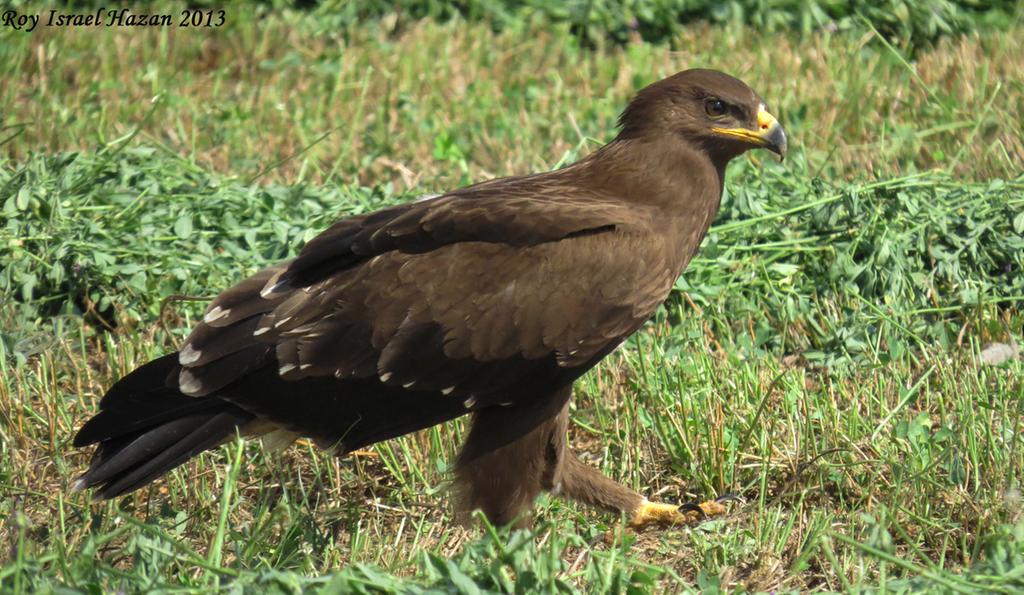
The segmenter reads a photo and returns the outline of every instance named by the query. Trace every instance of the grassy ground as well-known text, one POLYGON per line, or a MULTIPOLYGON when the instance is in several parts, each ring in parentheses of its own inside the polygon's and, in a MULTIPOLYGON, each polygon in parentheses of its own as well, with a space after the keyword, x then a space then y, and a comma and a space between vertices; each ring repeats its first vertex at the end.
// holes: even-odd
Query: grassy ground
POLYGON ((420 24, 391 35, 385 25, 339 33, 292 14, 257 20, 237 13, 227 29, 213 31, 39 30, 31 35, 0 33, 1 211, 0 304, 0 591, 176 588, 340 591, 436 588, 446 592, 575 590, 621 592, 657 589, 1015 591, 1024 587, 1024 522, 1021 509, 1023 363, 982 366, 977 355, 987 342, 1020 340, 1024 297, 1024 140, 1017 120, 1024 109, 1024 29, 945 42, 909 62, 871 33, 800 38, 741 29, 688 29, 672 51, 650 45, 580 51, 566 31, 495 35, 482 26, 420 24), (734 168, 728 197, 711 236, 666 308, 633 340, 578 384, 572 442, 606 473, 661 499, 683 501, 733 491, 747 498, 728 517, 693 527, 633 534, 619 530, 620 520, 553 499, 542 499, 533 535, 453 527, 445 497, 445 469, 463 433, 460 422, 393 441, 340 461, 303 445, 275 455, 237 444, 203 456, 139 494, 106 504, 66 490, 89 456, 70 447, 72 434, 116 377, 175 346, 200 306, 175 303, 160 323, 161 299, 175 293, 205 295, 295 248, 338 214, 357 212, 470 180, 549 168, 610 138, 618 109, 638 86, 692 64, 716 66, 745 78, 770 100, 791 134, 794 153, 784 166, 745 159, 734 168))
POLYGON ((318 25, 293 14, 259 21, 235 13, 225 29, 140 31, 40 28, 30 35, 6 33, 1 49, 3 125, 23 132, 3 150, 18 159, 33 151, 95 148, 139 129, 138 139, 167 146, 200 166, 248 179, 266 171, 261 180, 394 182, 404 188, 447 188, 464 175, 457 167, 438 167, 437 152, 464 154, 470 179, 529 172, 551 165, 569 151, 607 139, 622 105, 638 87, 688 66, 713 66, 736 74, 767 96, 815 171, 827 172, 829 179, 864 179, 935 166, 974 177, 1018 175, 1024 152, 1016 120, 1024 108, 1024 54, 1019 27, 1000 34, 945 41, 933 51, 919 55, 913 69, 869 31, 860 36, 822 34, 797 41, 792 35, 743 29, 693 28, 673 43, 680 51, 643 44, 594 51, 578 49, 567 30, 496 36, 483 26, 417 24, 385 39, 383 23, 346 31, 317 31, 318 25), (304 150, 301 158, 279 163, 304 150))

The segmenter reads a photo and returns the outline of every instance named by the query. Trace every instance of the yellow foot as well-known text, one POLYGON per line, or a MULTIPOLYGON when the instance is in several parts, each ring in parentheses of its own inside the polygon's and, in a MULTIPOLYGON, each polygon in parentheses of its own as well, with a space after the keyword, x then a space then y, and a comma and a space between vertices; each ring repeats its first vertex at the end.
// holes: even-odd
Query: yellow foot
POLYGON ((681 506, 644 500, 634 513, 630 521, 629 526, 634 529, 642 529, 652 526, 664 526, 696 523, 707 518, 725 514, 727 510, 722 503, 726 499, 721 499, 699 503, 689 503, 681 506))

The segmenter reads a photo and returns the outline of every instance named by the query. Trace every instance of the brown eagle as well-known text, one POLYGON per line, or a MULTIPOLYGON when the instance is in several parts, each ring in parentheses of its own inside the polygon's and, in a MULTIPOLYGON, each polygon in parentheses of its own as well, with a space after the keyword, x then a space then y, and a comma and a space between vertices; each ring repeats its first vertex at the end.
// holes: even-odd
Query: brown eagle
POLYGON ((89 468, 75 483, 76 489, 95 488, 101 498, 112 498, 137 489, 203 451, 218 446, 236 435, 267 435, 280 445, 304 436, 340 454, 469 414, 473 423, 454 469, 461 511, 481 509, 494 524, 529 523, 533 500, 543 490, 626 515, 634 526, 688 521, 715 503, 690 508, 652 502, 584 464, 565 443, 572 383, 635 332, 656 311, 697 249, 719 207, 727 163, 750 148, 762 147, 784 156, 786 134, 755 92, 734 77, 711 70, 686 70, 642 89, 621 114, 617 138, 580 161, 556 171, 487 181, 432 198, 340 220, 307 244, 295 259, 262 270, 216 297, 179 351, 147 363, 115 383, 100 401, 100 411, 76 434, 75 447, 98 444, 89 468))

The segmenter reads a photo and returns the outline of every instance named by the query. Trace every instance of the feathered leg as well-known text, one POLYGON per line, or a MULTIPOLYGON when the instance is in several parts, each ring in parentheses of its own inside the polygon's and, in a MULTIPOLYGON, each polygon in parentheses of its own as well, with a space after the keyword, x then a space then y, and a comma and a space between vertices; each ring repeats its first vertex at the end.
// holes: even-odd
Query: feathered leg
POLYGON ((542 490, 604 510, 628 515, 631 527, 693 523, 725 512, 725 507, 717 501, 678 505, 649 501, 638 493, 610 479, 578 458, 566 444, 569 388, 550 399, 562 406, 547 419, 542 419, 519 437, 497 447, 492 446, 506 434, 510 425, 526 426, 514 408, 494 408, 475 413, 469 436, 457 463, 458 509, 462 515, 479 508, 494 525, 514 523, 518 527, 529 526, 532 520, 531 510, 534 500, 542 490))
POLYGON ((543 401, 554 405, 541 414, 529 404, 523 407, 494 407, 482 410, 473 415, 472 426, 456 465, 457 510, 463 521, 472 510, 480 509, 494 525, 514 524, 517 528, 531 525, 533 501, 542 490, 552 490, 564 445, 567 404, 571 391, 570 387, 543 401))

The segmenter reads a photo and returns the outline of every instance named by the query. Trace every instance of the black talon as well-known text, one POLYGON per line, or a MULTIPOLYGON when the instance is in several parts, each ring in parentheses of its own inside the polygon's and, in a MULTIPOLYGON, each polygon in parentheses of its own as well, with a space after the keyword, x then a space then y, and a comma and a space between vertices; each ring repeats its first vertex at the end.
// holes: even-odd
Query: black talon
POLYGON ((733 493, 727 493, 722 495, 715 499, 715 503, 723 504, 727 502, 733 502, 744 503, 745 501, 740 495, 733 493))
POLYGON ((692 502, 688 502, 683 504, 678 507, 679 512, 688 512, 692 511, 700 514, 700 520, 704 520, 708 518, 708 517, 704 510, 700 507, 698 503, 692 502))

